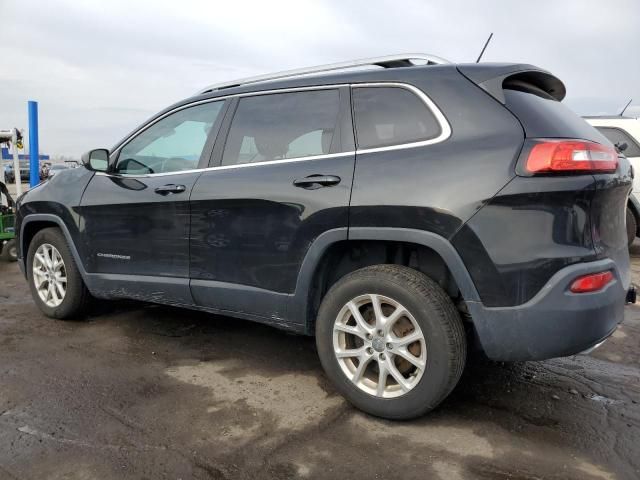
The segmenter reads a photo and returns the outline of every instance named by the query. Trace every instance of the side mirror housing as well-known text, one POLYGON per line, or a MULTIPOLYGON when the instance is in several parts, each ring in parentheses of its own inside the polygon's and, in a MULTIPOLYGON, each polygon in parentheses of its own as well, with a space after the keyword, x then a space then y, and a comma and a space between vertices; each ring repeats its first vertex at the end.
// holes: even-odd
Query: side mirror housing
POLYGON ((106 149, 95 149, 90 151, 83 154, 81 158, 84 166, 88 169, 92 171, 104 172, 108 170, 109 164, 109 151, 106 149))

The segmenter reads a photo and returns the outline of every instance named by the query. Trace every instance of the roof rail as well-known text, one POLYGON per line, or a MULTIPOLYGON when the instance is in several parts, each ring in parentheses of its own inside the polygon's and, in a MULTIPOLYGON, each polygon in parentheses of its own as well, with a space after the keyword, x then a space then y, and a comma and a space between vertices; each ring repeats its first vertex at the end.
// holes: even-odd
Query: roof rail
POLYGON ((290 70, 268 74, 215 84, 209 86, 197 92, 196 95, 207 93, 216 90, 279 79, 295 77, 311 74, 340 70, 363 66, 377 66, 385 68, 405 67, 414 65, 413 60, 418 60, 424 62, 428 65, 447 64, 452 62, 437 56, 428 54, 397 54, 392 55, 362 59, 290 70))

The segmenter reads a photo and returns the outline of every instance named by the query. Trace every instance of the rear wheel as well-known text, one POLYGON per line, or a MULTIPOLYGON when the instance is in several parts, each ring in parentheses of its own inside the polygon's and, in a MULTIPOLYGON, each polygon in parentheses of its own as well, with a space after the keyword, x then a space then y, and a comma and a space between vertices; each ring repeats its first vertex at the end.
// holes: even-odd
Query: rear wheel
POLYGON ((40 231, 34 236, 29 246, 27 257, 27 274, 32 295, 36 304, 44 314, 52 318, 61 319, 69 319, 79 317, 85 313, 90 297, 68 246, 65 238, 58 228, 48 228, 40 231))
POLYGON ((454 388, 462 373, 466 358, 465 332, 456 308, 438 284, 420 272, 398 265, 377 265, 356 271, 344 277, 332 287, 323 300, 316 323, 316 343, 323 367, 340 392, 357 407, 370 414, 391 419, 406 419, 419 416, 436 407, 454 388))
POLYGON ((628 244, 630 247, 635 239, 637 230, 637 221, 635 216, 632 210, 628 206, 626 209, 626 224, 628 244))
POLYGON ((0 256, 0 260, 9 262, 13 262, 17 261, 17 245, 15 239, 11 239, 6 243, 2 246, 0 245, 2 249, 0 256))

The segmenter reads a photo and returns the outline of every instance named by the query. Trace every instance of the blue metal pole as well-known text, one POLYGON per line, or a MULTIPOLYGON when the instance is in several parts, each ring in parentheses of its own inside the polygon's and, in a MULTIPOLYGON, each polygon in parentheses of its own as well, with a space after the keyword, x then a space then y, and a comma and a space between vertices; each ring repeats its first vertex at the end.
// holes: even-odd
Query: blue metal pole
POLYGON ((39 172, 39 154, 38 131, 38 105, 36 101, 28 101, 28 111, 29 133, 29 148, 30 170, 30 186, 33 187, 40 183, 39 172))

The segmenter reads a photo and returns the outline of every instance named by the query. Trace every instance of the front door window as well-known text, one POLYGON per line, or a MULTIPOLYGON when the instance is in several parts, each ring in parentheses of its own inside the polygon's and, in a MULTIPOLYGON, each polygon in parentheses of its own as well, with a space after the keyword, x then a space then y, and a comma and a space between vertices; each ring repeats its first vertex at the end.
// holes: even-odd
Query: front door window
POLYGON ((121 149, 116 166, 116 172, 122 174, 148 174, 174 172, 195 169, 198 165, 210 131, 214 125, 222 109, 223 101, 217 101, 182 109, 170 115, 155 123, 131 140, 121 149))

